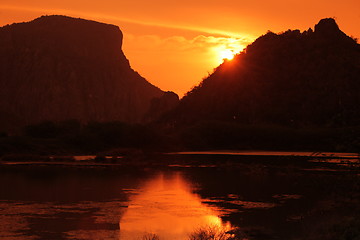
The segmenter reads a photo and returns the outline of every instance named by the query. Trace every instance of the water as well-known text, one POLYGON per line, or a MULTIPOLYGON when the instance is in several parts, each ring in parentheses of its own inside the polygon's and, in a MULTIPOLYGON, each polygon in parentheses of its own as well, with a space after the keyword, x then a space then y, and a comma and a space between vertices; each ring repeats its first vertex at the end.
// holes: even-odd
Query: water
POLYGON ((139 239, 147 233, 157 234, 162 239, 186 240, 191 233, 202 227, 214 226, 225 231, 237 228, 239 239, 312 239, 324 239, 321 234, 337 224, 355 217, 358 211, 359 174, 355 171, 311 171, 295 166, 275 166, 255 163, 222 167, 207 166, 197 167, 172 165, 176 167, 150 168, 119 167, 111 166, 49 166, 17 165, 0 166, 0 239, 8 240, 33 239, 78 239, 126 240, 139 239))
POLYGON ((62 168, 34 166, 23 168, 11 169, 3 172, 0 178, 1 184, 0 219, 0 239, 119 239, 123 240, 138 239, 147 233, 155 233, 165 239, 184 239, 198 226, 217 225, 226 229, 230 228, 229 223, 224 222, 219 218, 221 211, 215 207, 202 203, 201 197, 194 192, 196 188, 180 171, 132 170, 91 169, 62 168))

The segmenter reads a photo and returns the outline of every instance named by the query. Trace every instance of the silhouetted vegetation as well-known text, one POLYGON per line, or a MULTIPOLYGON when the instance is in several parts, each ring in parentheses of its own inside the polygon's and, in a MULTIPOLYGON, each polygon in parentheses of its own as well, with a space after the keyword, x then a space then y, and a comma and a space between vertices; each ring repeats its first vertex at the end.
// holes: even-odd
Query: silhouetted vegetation
POLYGON ((57 154, 80 153, 87 153, 92 154, 116 148, 132 148, 147 149, 151 148, 156 149, 156 143, 161 141, 157 133, 149 126, 119 122, 103 122, 105 123, 93 122, 82 124, 76 120, 67 120, 69 121, 53 122, 48 121, 24 127, 22 135, 4 137, 0 138, 0 155, 12 153, 23 154, 57 154))
POLYGON ((80 122, 76 120, 70 120, 68 121, 67 121, 56 123, 49 121, 43 122, 38 124, 26 126, 24 129, 24 133, 26 137, 27 136, 35 138, 55 138, 61 136, 76 134, 78 134, 80 130, 80 122))
POLYGON ((190 234, 188 240, 234 240, 238 239, 240 240, 240 238, 236 238, 230 234, 228 233, 223 229, 218 226, 205 226, 207 227, 202 227, 195 230, 190 234))
POLYGON ((9 135, 5 132, 0 132, 0 138, 4 138, 8 136, 9 135))
POLYGON ((360 152, 360 127, 344 127, 340 128, 320 127, 291 127, 279 125, 242 124, 237 122, 223 121, 203 121, 192 125, 173 128, 161 125, 152 125, 130 124, 122 122, 90 122, 84 125, 75 120, 56 122, 45 122, 24 127, 22 135, 0 137, 0 155, 15 153, 20 154, 93 154, 104 152, 123 153, 128 151, 124 149, 137 149, 147 152, 156 152, 190 150, 234 149, 263 150, 317 151, 360 152))
POLYGON ((191 91, 182 99, 180 104, 175 110, 164 117, 164 121, 172 122, 178 125, 211 120, 228 121, 254 125, 279 125, 291 127, 331 127, 360 126, 360 77, 360 47, 355 40, 341 32, 333 19, 323 19, 315 27, 315 31, 310 29, 302 33, 298 30, 289 30, 279 34, 270 32, 260 37, 239 54, 231 61, 226 61, 222 64, 198 86, 191 91))
POLYGON ((71 149, 86 152, 94 153, 115 148, 138 148, 143 149, 152 148, 156 148, 156 144, 161 143, 161 140, 156 131, 149 126, 137 124, 130 124, 122 122, 92 122, 82 125, 77 120, 70 120, 56 123, 54 122, 45 122, 34 125, 30 125, 24 128, 25 137, 30 137, 34 139, 53 140, 66 149, 71 149))
POLYGON ((251 149, 296 150, 302 150, 315 151, 319 150, 326 151, 349 151, 358 152, 360 149, 359 141, 360 131, 360 127, 338 128, 303 127, 301 128, 290 127, 279 125, 257 125, 241 124, 236 122, 220 121, 201 121, 196 124, 181 128, 179 136, 183 145, 186 149, 251 149))
MULTIPOLYGON (((185 240, 241 240, 245 239, 244 234, 240 234, 238 230, 235 230, 227 231, 221 227, 216 225, 207 225, 209 226, 205 226, 197 228, 192 232, 189 234, 188 238, 184 239, 185 240)), ((162 239, 156 234, 150 233, 146 233, 148 234, 143 235, 141 239, 144 240, 168 240, 166 239, 162 239)))
POLYGON ((149 233, 147 234, 146 234, 140 239, 143 240, 160 240, 159 236, 155 234, 149 233))

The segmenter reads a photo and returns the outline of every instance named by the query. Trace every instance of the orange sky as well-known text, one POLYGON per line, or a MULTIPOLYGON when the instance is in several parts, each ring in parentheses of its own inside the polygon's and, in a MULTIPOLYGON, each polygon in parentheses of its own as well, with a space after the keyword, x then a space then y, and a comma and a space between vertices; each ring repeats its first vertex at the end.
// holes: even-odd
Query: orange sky
POLYGON ((227 49, 237 52, 268 30, 279 32, 289 29, 307 30, 324 17, 335 17, 340 27, 346 34, 360 38, 360 0, 320 0, 316 1, 308 0, 255 0, 251 1, 235 0, 175 0, 104 0, 100 1, 70 0, 0 0, 0 26, 15 22, 29 21, 42 15, 59 14, 89 19, 118 25, 124 33, 124 42, 123 49, 133 68, 149 81, 163 90, 172 90, 181 96, 196 85, 222 61, 221 52, 227 49))

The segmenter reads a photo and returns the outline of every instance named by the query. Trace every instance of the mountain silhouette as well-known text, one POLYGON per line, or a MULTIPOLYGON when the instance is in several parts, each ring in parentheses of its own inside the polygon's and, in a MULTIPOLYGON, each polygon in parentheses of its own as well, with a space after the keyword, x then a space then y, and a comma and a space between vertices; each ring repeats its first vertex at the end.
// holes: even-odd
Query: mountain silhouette
POLYGON ((313 29, 302 32, 298 30, 289 30, 279 34, 269 32, 257 39, 231 61, 226 60, 196 87, 186 94, 176 109, 164 117, 167 121, 186 124, 210 120, 218 120, 233 121, 246 124, 277 124, 289 126, 351 126, 360 125, 360 46, 355 39, 349 37, 340 30, 333 18, 322 19, 313 29))
POLYGON ((83 122, 94 121, 123 121, 132 123, 141 121, 150 108, 153 98, 162 98, 165 93, 148 82, 129 66, 129 62, 122 51, 122 33, 117 26, 63 16, 44 16, 30 22, 7 25, 0 28, 0 123, 3 128, 32 124, 47 120, 58 121, 70 119, 77 119, 83 122))

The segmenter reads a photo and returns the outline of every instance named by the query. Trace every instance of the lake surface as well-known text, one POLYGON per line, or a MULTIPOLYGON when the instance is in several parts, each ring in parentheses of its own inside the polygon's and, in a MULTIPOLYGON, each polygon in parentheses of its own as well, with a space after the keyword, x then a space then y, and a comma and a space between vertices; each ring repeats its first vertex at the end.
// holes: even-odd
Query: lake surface
POLYGON ((144 235, 152 233, 157 235, 162 239, 188 239, 189 234, 203 227, 215 227, 226 232, 235 228, 239 239, 326 239, 325 234, 342 235, 337 229, 353 224, 359 211, 359 174, 357 170, 337 169, 318 171, 318 165, 309 170, 309 166, 268 164, 256 161, 251 164, 235 164, 228 166, 201 165, 197 166, 175 164, 171 167, 152 167, 86 166, 0 165, 0 239, 10 240, 31 239, 98 239, 105 240, 109 239, 124 240, 141 239, 144 235))

